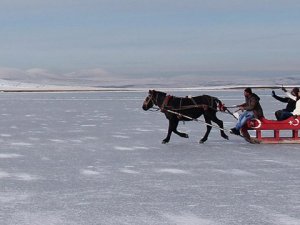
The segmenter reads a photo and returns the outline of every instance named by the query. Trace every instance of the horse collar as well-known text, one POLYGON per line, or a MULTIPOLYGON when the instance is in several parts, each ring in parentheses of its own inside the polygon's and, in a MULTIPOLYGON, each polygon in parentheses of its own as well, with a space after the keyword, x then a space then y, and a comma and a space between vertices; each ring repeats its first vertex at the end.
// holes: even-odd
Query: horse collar
POLYGON ((164 98, 164 100, 161 106, 161 110, 164 111, 165 108, 169 106, 168 105, 170 101, 173 97, 174 96, 168 95, 164 98))

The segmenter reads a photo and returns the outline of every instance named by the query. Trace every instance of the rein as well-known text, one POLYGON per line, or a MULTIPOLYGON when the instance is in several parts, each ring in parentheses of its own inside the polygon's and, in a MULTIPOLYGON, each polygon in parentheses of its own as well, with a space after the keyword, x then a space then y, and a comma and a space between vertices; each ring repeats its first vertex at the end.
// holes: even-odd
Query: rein
POLYGON ((224 113, 232 115, 233 117, 237 119, 234 115, 228 108, 233 108, 237 106, 234 106, 224 107, 223 111, 222 109, 215 108, 211 106, 204 104, 197 104, 193 98, 191 98, 194 104, 193 105, 183 106, 182 106, 180 102, 180 107, 178 108, 174 108, 168 105, 169 102, 173 97, 174 96, 166 95, 163 101, 161 106, 159 106, 158 105, 158 96, 157 94, 154 100, 153 95, 150 95, 148 100, 146 104, 148 104, 151 100, 153 104, 153 105, 157 105, 158 107, 152 106, 153 110, 150 109, 150 111, 156 112, 160 110, 162 112, 166 111, 170 111, 178 113, 180 113, 175 111, 179 111, 186 110, 190 109, 201 108, 205 110, 210 109, 224 113))
POLYGON ((193 121, 204 123, 205 125, 213 127, 223 131, 230 132, 230 130, 222 128, 219 127, 213 124, 206 123, 205 121, 195 118, 193 118, 189 116, 183 114, 170 110, 165 110, 168 112, 174 114, 178 116, 184 117, 193 121))
MULTIPOLYGON (((193 121, 199 122, 211 127, 216 128, 222 131, 229 132, 227 133, 233 134, 230 132, 232 131, 227 129, 221 128, 220 127, 213 124, 206 123, 205 121, 195 118, 193 118, 189 116, 183 114, 170 110, 165 110, 168 112, 174 114, 178 116, 184 117, 193 121)), ((237 135, 239 136, 243 138, 245 137, 241 135, 237 135)))
POLYGON ((155 112, 160 111, 158 110, 162 110, 158 107, 151 107, 153 108, 148 110, 148 111, 155 112))
MULTIPOLYGON (((194 105, 186 106, 182 106, 179 108, 171 108, 172 110, 177 111, 188 109, 199 108, 208 109, 206 108, 210 108, 212 107, 208 107, 210 106, 203 104, 199 104, 201 105, 194 105)), ((163 110, 166 108, 164 107, 160 108, 163 110)), ((217 109, 212 108, 213 109, 215 110, 217 109)))

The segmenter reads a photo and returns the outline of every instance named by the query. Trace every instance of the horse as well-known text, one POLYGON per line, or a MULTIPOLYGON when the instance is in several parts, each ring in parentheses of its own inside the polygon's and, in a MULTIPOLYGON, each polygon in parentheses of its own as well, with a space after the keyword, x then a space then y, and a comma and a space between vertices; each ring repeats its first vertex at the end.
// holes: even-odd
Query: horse
POLYGON ((165 139, 163 139, 162 143, 165 144, 169 142, 171 137, 172 132, 184 138, 189 138, 188 134, 180 132, 177 129, 179 121, 188 121, 195 120, 203 115, 207 125, 207 129, 205 134, 199 143, 203 143, 207 141, 210 132, 212 127, 211 122, 212 121, 218 125, 220 129, 221 136, 225 139, 229 139, 225 133, 223 127, 223 121, 217 118, 216 114, 218 105, 220 106, 224 106, 221 101, 217 98, 212 96, 206 95, 191 97, 177 97, 168 95, 164 92, 153 90, 149 90, 148 96, 145 99, 143 103, 142 108, 146 111, 154 107, 154 105, 159 107, 169 121, 168 133, 165 139))

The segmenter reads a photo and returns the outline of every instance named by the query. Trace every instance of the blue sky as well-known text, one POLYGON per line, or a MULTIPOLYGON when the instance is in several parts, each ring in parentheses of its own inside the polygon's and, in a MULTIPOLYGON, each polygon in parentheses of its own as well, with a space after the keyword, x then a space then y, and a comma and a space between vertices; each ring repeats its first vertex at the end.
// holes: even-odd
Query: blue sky
POLYGON ((299 62, 300 54, 300 1, 294 0, 165 0, 63 0, 2 0, 0 10, 0 78, 11 79, 16 79, 29 76, 38 79, 44 76, 60 78, 75 76, 81 77, 90 76, 89 72, 93 71, 92 76, 101 78, 110 77, 118 77, 173 76, 192 75, 196 76, 214 74, 222 75, 231 74, 251 74, 256 75, 278 73, 283 75, 300 74, 300 66, 299 62))

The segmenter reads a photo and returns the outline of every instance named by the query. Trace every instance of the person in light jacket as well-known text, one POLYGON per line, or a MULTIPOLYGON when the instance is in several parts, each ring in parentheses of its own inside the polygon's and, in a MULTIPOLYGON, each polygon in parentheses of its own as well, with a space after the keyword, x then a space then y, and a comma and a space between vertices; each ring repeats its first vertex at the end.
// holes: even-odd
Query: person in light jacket
POLYGON ((275 112, 275 116, 278 121, 281 121, 287 119, 290 115, 290 113, 294 111, 296 104, 296 102, 293 98, 297 96, 298 96, 299 88, 296 87, 292 89, 292 90, 289 94, 287 91, 283 86, 282 89, 288 96, 286 97, 281 97, 276 95, 274 89, 272 92, 272 97, 273 97, 277 100, 282 102, 287 103, 286 108, 284 109, 278 110, 275 112), (292 99, 291 97, 292 95, 292 99))
POLYGON ((288 93, 287 94, 289 97, 295 101, 296 101, 296 105, 294 110, 288 114, 288 117, 293 116, 295 117, 300 116, 300 93, 299 91, 297 96, 293 96, 292 94, 288 93))

